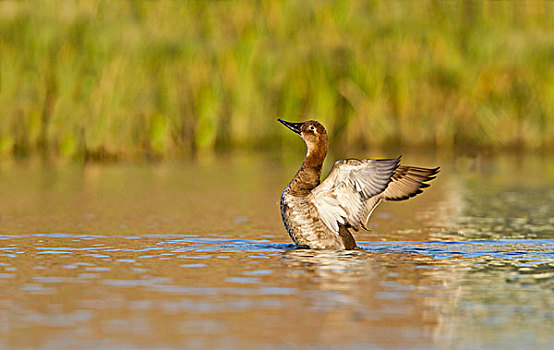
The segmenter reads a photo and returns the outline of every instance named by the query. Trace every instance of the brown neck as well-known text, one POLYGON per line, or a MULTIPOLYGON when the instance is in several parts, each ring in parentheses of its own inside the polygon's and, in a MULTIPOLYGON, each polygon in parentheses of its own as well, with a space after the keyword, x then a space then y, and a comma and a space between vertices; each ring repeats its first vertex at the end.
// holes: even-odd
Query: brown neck
POLYGON ((322 167, 327 151, 327 140, 323 140, 318 144, 308 144, 308 150, 301 167, 294 177, 289 186, 292 194, 296 196, 308 195, 312 189, 319 185, 322 167))

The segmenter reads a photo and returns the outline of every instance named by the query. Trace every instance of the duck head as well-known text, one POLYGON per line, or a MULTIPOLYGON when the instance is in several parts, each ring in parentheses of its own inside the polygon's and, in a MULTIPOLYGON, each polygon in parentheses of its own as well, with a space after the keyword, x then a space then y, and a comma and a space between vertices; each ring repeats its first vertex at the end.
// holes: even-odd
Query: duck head
POLYGON ((287 122, 281 119, 276 119, 281 123, 300 136, 306 144, 307 148, 307 152, 305 160, 305 165, 320 165, 322 164, 327 152, 327 132, 323 125, 314 120, 298 123, 287 122))

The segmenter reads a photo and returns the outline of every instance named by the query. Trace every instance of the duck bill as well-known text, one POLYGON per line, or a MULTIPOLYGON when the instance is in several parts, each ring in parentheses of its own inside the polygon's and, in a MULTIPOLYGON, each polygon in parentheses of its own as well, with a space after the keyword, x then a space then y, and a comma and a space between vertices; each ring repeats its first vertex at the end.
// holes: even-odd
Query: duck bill
POLYGON ((297 134, 301 135, 301 128, 303 123, 294 123, 285 121, 281 119, 277 119, 278 121, 284 125, 297 134))

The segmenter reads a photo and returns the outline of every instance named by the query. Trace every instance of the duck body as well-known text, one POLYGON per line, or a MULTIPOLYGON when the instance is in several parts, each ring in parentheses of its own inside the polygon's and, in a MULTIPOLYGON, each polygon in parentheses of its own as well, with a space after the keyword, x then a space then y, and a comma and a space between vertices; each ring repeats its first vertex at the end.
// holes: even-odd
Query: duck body
POLYGON ((299 135, 307 144, 307 152, 301 167, 281 194, 280 209, 284 225, 293 242, 299 247, 315 249, 356 249, 357 245, 350 230, 367 229, 367 222, 376 206, 383 200, 403 200, 421 193, 421 188, 429 186, 425 182, 433 179, 439 168, 432 169, 413 167, 399 166, 400 158, 379 160, 367 159, 349 159, 337 161, 324 181, 320 182, 322 165, 327 154, 327 134, 325 128, 315 120, 302 123, 291 123, 279 119, 280 122, 299 135))
MULTIPOLYGON (((297 197, 291 194, 288 186, 281 196, 280 204, 283 222, 288 233, 294 243, 299 247, 315 249, 346 249, 346 246, 341 237, 331 232, 319 218, 318 214, 309 197, 297 197)), ((349 247, 350 250, 355 247, 349 247)))

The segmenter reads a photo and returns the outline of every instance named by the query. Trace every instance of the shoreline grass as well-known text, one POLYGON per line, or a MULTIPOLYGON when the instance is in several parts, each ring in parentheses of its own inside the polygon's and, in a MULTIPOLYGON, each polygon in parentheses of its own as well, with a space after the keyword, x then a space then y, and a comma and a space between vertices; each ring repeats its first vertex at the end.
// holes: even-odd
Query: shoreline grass
POLYGON ((389 145, 437 148, 447 150, 468 147, 500 149, 554 150, 554 5, 548 1, 504 2, 478 1, 291 1, 131 1, 69 0, 65 1, 0 2, 0 157, 20 157, 40 153, 68 159, 141 158, 207 154, 219 149, 281 147, 283 131, 275 122, 276 116, 289 120, 319 119, 343 147, 385 147, 389 145))

